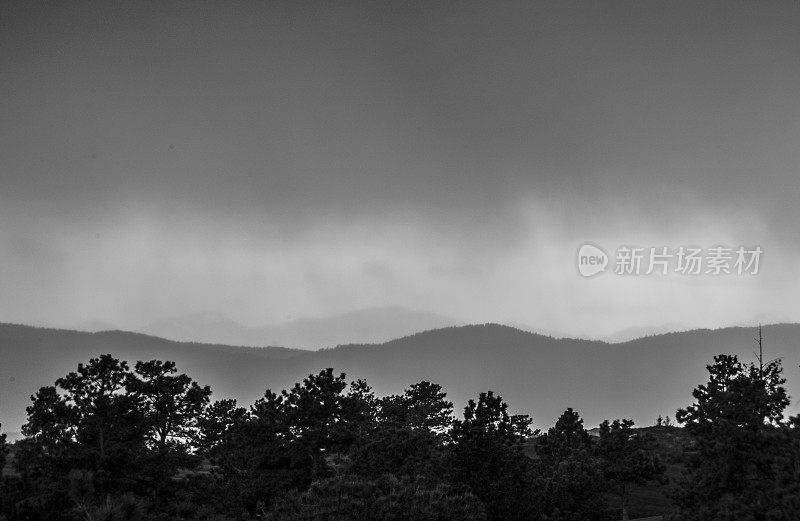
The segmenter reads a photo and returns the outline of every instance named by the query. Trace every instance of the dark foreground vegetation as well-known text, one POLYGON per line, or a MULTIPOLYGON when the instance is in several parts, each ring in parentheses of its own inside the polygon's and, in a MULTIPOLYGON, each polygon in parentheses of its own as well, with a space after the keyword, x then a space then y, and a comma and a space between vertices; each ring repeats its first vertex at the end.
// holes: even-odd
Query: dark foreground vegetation
POLYGON ((782 416, 788 402, 779 362, 743 365, 733 356, 719 355, 708 368, 709 380, 693 390, 694 403, 676 414, 681 429, 659 419, 656 426, 637 430, 630 420, 607 421, 590 434, 577 412, 568 408, 548 432, 531 431, 528 415, 511 415, 504 400, 491 392, 480 393, 457 418, 440 385, 424 381, 410 386, 403 394, 377 398, 364 380, 351 381, 329 368, 278 394, 269 390, 248 409, 231 400, 211 401, 211 390, 180 374, 172 362, 138 362, 133 368, 107 354, 83 365, 33 396, 22 439, 10 447, 0 439, 0 469, 13 451, 0 488, 0 519, 7 520, 331 520, 534 520, 567 521, 621 519, 631 516, 665 514, 675 520, 800 520, 800 419, 782 416))

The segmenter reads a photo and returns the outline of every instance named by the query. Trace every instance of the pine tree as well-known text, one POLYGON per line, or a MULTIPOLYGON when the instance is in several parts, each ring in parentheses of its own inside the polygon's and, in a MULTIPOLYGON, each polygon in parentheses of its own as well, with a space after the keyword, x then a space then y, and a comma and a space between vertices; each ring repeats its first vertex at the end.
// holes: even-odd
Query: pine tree
POLYGON ((530 427, 531 419, 525 415, 508 415, 508 405, 491 391, 479 394, 478 401, 470 400, 464 410, 464 418, 454 422, 451 432, 452 441, 451 460, 454 482, 467 486, 485 505, 489 521, 505 521, 534 519, 540 514, 538 492, 539 481, 532 462, 522 451, 522 446, 526 438, 532 434, 530 427))
POLYGON ((620 496, 621 504, 622 520, 628 520, 628 506, 633 486, 645 486, 648 482, 660 479, 663 475, 665 468, 655 453, 656 443, 652 435, 633 431, 633 420, 622 419, 611 422, 607 420, 600 425, 599 437, 597 447, 597 452, 602 461, 603 475, 614 491, 620 496))
POLYGON ((727 520, 794 520, 796 515, 783 513, 778 468, 782 458, 791 457, 790 467, 800 462, 787 453, 786 432, 789 427, 783 422, 783 412, 789 402, 785 389, 780 360, 762 364, 742 365, 735 356, 720 355, 714 358, 714 364, 708 366, 709 380, 707 384, 698 386, 692 393, 696 403, 677 412, 677 417, 694 439, 694 453, 689 462, 687 474, 676 496, 678 509, 677 518, 682 521, 727 520))
POLYGON ((599 520, 605 518, 606 502, 603 495, 605 490, 599 459, 594 455, 592 438, 586 430, 578 413, 568 408, 548 431, 537 440, 538 465, 542 479, 541 509, 545 519, 556 521, 580 520, 585 521, 599 520))

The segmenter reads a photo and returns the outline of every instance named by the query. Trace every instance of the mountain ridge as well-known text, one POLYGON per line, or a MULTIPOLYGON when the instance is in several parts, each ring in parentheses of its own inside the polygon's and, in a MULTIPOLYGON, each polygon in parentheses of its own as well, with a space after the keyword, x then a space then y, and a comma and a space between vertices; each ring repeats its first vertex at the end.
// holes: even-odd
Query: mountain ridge
MULTIPOLYGON (((180 369, 204 385, 211 385, 215 399, 236 398, 244 405, 249 405, 268 388, 283 389, 311 373, 329 367, 347 374, 349 379, 365 378, 379 394, 395 393, 423 379, 440 383, 458 410, 470 399, 486 389, 501 393, 515 412, 531 413, 538 428, 549 426, 565 408, 572 407, 582 414, 590 426, 607 418, 630 417, 642 426, 651 423, 659 415, 673 415, 676 408, 691 404, 691 389, 706 380, 705 367, 719 353, 737 354, 745 361, 752 360, 753 328, 740 327, 695 330, 658 334, 621 343, 553 337, 495 323, 448 327, 423 331, 378 344, 341 344, 335 347, 311 351, 274 347, 263 348, 173 341, 130 331, 108 331, 92 333, 0 323, 0 421, 9 432, 19 430, 30 395, 94 356, 108 352, 130 363, 151 358, 174 360, 180 369)), ((800 323, 763 326, 768 357, 783 356, 790 395, 800 394, 800 351, 800 323)))

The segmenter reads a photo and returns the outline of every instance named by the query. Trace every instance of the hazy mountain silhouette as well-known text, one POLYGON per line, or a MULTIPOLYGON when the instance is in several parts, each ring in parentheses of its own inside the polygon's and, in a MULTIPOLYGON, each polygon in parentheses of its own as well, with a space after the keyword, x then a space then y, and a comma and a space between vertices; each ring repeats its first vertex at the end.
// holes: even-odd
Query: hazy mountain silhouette
POLYGON ((658 326, 632 326, 615 332, 611 334, 597 339, 612 343, 622 343, 648 336, 673 333, 682 329, 686 330, 675 323, 670 323, 658 326))
POLYGON ((0 324, 0 422, 7 431, 16 431, 25 419, 25 408, 30 402, 29 398, 40 386, 53 385, 55 379, 75 369, 77 364, 103 353, 111 353, 133 365, 135 361, 152 359, 175 360, 183 372, 192 373, 205 383, 214 383, 216 394, 230 396, 244 396, 249 387, 241 382, 251 375, 258 375, 271 360, 278 360, 301 354, 306 351, 277 347, 253 348, 171 341, 149 335, 120 331, 107 331, 92 333, 9 324, 0 324))
MULTIPOLYGON (((741 327, 663 334, 616 344, 595 341, 553 338, 494 324, 445 328, 420 333, 377 345, 346 345, 314 352, 275 348, 255 348, 176 342, 150 336, 119 331, 87 333, 4 324, 0 326, 0 418, 4 428, 15 432, 23 422, 30 395, 92 357, 107 352, 130 362, 154 358, 174 360, 180 369, 214 390, 214 398, 235 397, 248 406, 269 387, 275 390, 290 386, 309 373, 328 367, 347 373, 349 378, 365 378, 379 394, 399 392, 410 384, 425 379, 440 383, 459 408, 480 391, 492 389, 502 394, 516 411, 531 413, 538 427, 550 426, 564 409, 571 406, 584 416, 589 427, 606 418, 628 417, 640 424, 651 424, 658 414, 673 416, 676 408, 691 403, 691 390, 707 378, 705 367, 716 353, 731 353, 752 361, 754 329, 741 327)), ((765 347, 768 358, 783 357, 791 396, 800 398, 800 324, 764 326, 765 347)))
POLYGON ((250 346, 277 345, 308 349, 317 349, 347 343, 380 343, 422 331, 444 327, 460 325, 459 321, 441 315, 415 311, 400 307, 385 307, 358 310, 343 314, 320 318, 304 318, 262 327, 247 327, 217 313, 200 313, 157 322, 143 329, 145 333, 177 341, 191 341, 250 346))
POLYGON ((518 329, 556 338, 566 338, 590 340, 598 340, 610 343, 621 343, 626 342, 647 336, 671 333, 679 331, 684 331, 688 329, 676 323, 669 323, 656 326, 632 326, 604 335, 587 332, 573 333, 552 329, 531 326, 522 322, 515 321, 503 322, 503 324, 518 329))

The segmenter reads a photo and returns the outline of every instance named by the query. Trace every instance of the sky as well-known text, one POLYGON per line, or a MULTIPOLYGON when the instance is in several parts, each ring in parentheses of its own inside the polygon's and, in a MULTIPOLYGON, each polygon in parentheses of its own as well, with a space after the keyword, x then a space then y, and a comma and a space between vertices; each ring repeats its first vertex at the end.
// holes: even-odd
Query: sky
POLYGON ((188 314, 216 312, 250 327, 390 305, 444 315, 460 322, 508 322, 576 336, 603 336, 631 328, 678 329, 799 320, 800 206, 800 2, 567 2, 48 2, 0 2, 0 321, 75 327, 96 322, 129 329, 188 314), (669 274, 580 276, 576 251, 588 242, 612 254, 621 245, 676 248, 683 245, 763 248, 759 273, 727 276, 669 274))

